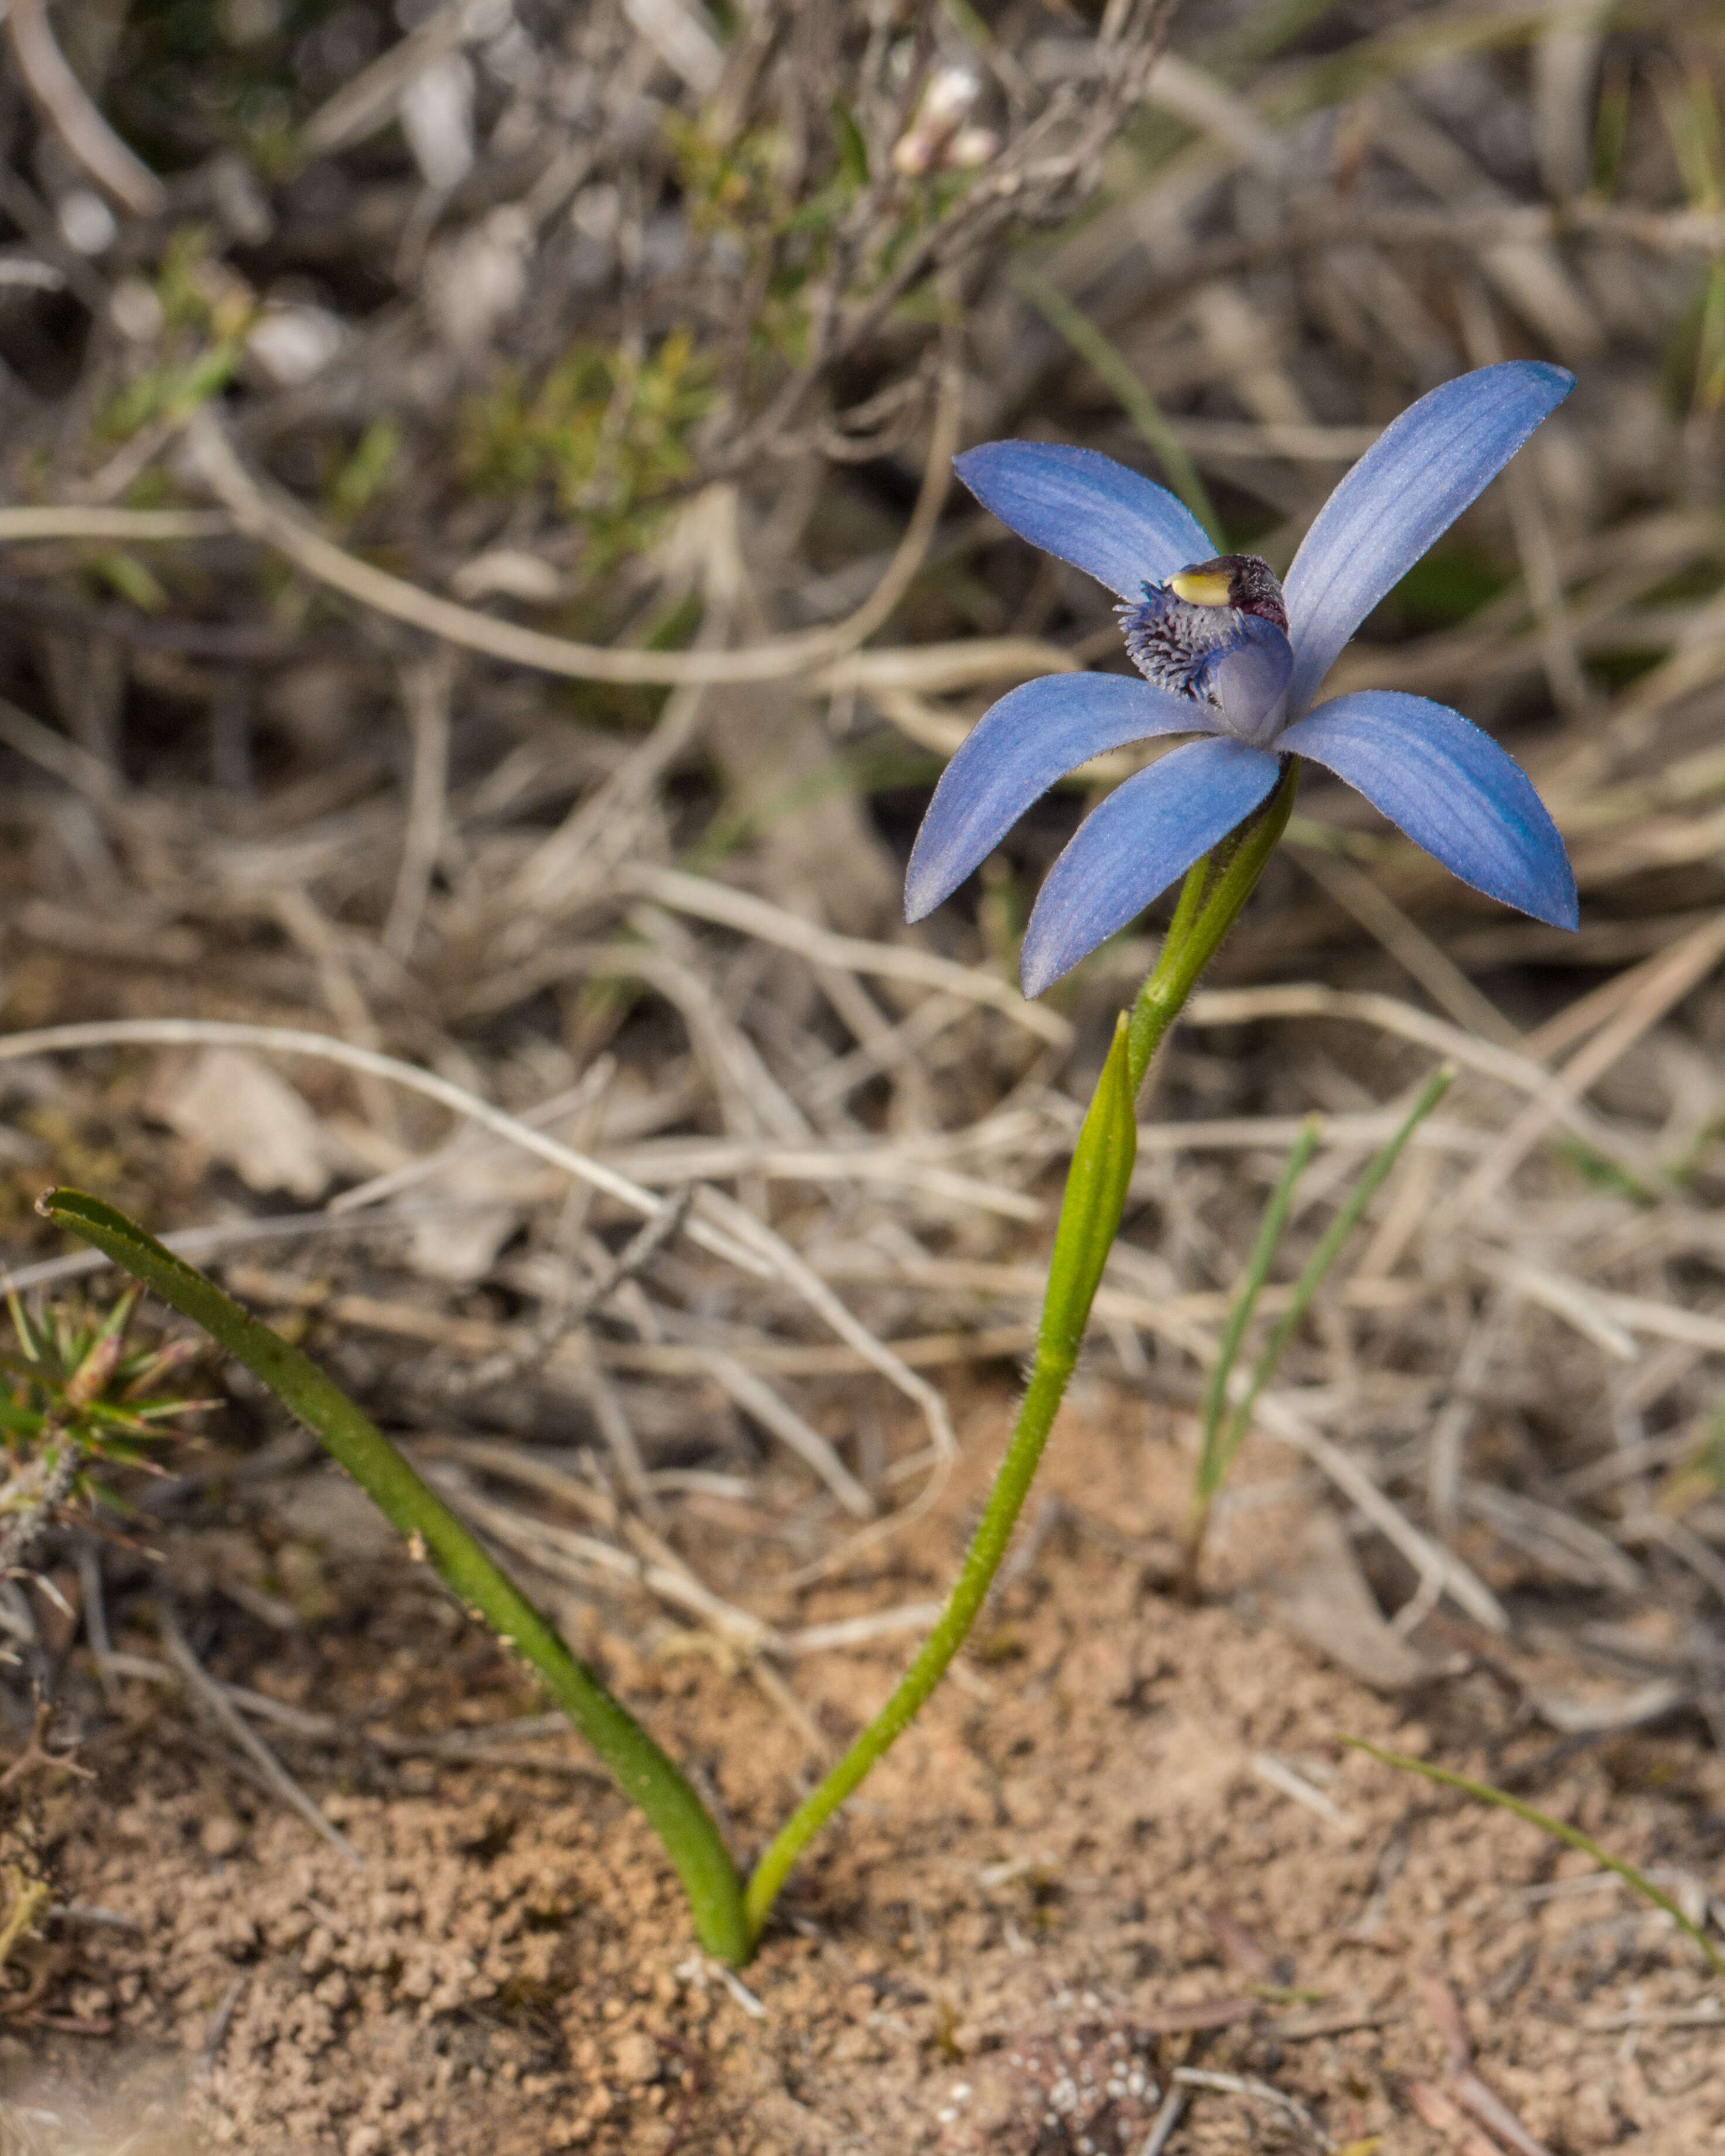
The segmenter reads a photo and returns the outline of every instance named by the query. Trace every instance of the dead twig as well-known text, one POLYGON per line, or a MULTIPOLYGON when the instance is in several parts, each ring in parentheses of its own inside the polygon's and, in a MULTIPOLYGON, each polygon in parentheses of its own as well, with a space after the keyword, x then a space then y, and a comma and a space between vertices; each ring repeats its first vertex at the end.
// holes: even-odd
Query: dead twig
POLYGON ((1420 1994, 1445 2046, 1446 2065, 1455 2102, 1517 2156, 1551 2156, 1551 2152, 1526 2129, 1507 2105, 1473 2071, 1471 2043, 1453 1989, 1436 1973, 1427 1972, 1420 1980, 1420 1994))
MULTIPOLYGON (((32 1730, 23 1753, 0 1774, 0 1794, 17 1787, 35 1773, 58 1772, 87 1780, 95 1779, 91 1772, 77 1763, 73 1752, 53 1753, 48 1749, 47 1740, 55 1712, 50 1702, 39 1696, 34 1704, 32 1730)), ((0 1967, 6 1958, 4 1946, 0 1944, 0 1967)))
MULTIPOLYGON (((187 427, 187 439, 205 481, 241 530, 275 548, 307 574, 364 605, 466 649, 557 676, 619 683, 672 684, 757 683, 821 672, 864 642, 891 613, 922 563, 944 500, 952 454, 957 446, 962 377, 955 362, 945 367, 922 495, 891 562, 870 598, 839 624, 738 649, 663 653, 585 644, 526 629, 436 596, 358 559, 316 531, 248 473, 216 418, 205 409, 187 427)), ((1068 665, 1062 653, 1052 663, 1068 665)))
POLYGON ((395 889, 380 939, 384 950, 403 964, 410 959, 425 909, 442 839, 448 782, 451 701, 456 675, 451 653, 442 648, 429 658, 403 670, 403 701, 412 734, 413 759, 405 833, 395 889))
POLYGON ((136 217, 156 217, 166 211, 169 197, 161 182, 118 137, 90 98, 61 54, 48 22, 45 0, 11 0, 6 15, 7 34, 18 73, 37 107, 80 167, 121 206, 136 217))
POLYGON ((193 1652, 168 1599, 162 1595, 157 1604, 159 1629, 169 1659, 191 1697, 244 1753, 275 1794, 357 1869, 366 1869, 365 1859, 344 1834, 325 1815, 287 1772, 275 1755, 235 1710, 223 1687, 209 1677, 193 1652))

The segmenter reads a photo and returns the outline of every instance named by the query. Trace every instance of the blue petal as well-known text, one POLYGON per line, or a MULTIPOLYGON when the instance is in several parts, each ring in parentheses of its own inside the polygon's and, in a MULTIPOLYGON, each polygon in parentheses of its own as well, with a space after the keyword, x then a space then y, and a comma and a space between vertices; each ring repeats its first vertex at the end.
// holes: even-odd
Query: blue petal
POLYGON ((961 746, 943 773, 916 841, 906 879, 906 917, 913 923, 934 910, 990 852, 1021 815, 1056 780, 1098 753, 1155 736, 1211 730, 1216 716, 1209 707, 1129 676, 1086 673, 1044 676, 1009 692, 988 711, 961 746))
POLYGON ((1288 707, 1297 714, 1311 699, 1359 624, 1504 465, 1574 384, 1568 371, 1544 362, 1516 362, 1481 368, 1440 385, 1398 418, 1338 485, 1307 532, 1285 582, 1285 596, 1296 660, 1288 707))
POLYGON ((1553 926, 1574 929, 1579 918, 1576 887, 1561 836, 1522 769, 1487 736, 1450 708, 1425 699, 1389 690, 1367 690, 1328 701, 1284 732, 1276 746, 1319 762, 1358 789, 1407 835, 1464 881, 1491 896, 1553 926))
POLYGON ((1255 808, 1276 785, 1280 767, 1276 757, 1230 738, 1219 737, 1181 746, 1122 783, 1092 812, 1057 860, 1043 886, 1024 940, 1020 980, 1026 996, 1037 996, 1131 920, 1255 808))
POLYGON ((1177 498, 1143 476, 1093 450, 1058 444, 1000 441, 981 445, 955 458, 954 470, 982 504, 1029 542, 1087 572, 1125 599, 1136 600, 1147 581, 1164 581, 1183 567, 1213 557, 1216 546, 1177 498))

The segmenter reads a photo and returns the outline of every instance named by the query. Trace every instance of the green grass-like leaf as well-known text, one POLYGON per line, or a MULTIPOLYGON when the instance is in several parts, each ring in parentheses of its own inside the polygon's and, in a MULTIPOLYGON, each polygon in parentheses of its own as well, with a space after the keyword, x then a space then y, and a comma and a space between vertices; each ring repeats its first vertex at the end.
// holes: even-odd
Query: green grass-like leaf
POLYGON ((1227 1388, 1247 1328, 1286 1229, 1296 1186, 1319 1142, 1322 1125, 1315 1116, 1307 1120, 1266 1207, 1241 1283, 1226 1322, 1203 1402, 1204 1430, 1196 1483, 1201 1498, 1213 1498, 1225 1475, 1233 1455, 1222 1443, 1222 1428, 1227 1404, 1227 1388))
POLYGON ((1101 1276, 1118 1229, 1136 1157, 1135 1086, 1131 1075, 1128 1021, 1123 1013, 1075 1150, 1050 1262, 1039 1340, 1039 1353, 1064 1356, 1069 1365, 1075 1360, 1101 1276))
POLYGON ((1161 408, 1117 347, 1090 319, 1047 279, 1026 267, 1014 275, 1014 286, 1103 381, 1160 463, 1171 487, 1219 547, 1223 543, 1220 523, 1203 480, 1161 408))
POLYGON ((1205 1399, 1204 1435, 1179 1575, 1181 1591, 1195 1593, 1212 1506, 1250 1428, 1255 1406, 1349 1235, 1419 1125, 1430 1113, 1455 1077, 1454 1065, 1444 1065, 1432 1075, 1399 1127, 1363 1171, 1294 1284, 1288 1307, 1273 1327, 1253 1367, 1247 1390, 1224 1422, 1226 1391, 1240 1342, 1283 1231, 1296 1181, 1317 1139, 1311 1129, 1303 1134, 1270 1200, 1244 1276, 1240 1296, 1229 1319, 1205 1399))
POLYGON ((1415 1757, 1391 1751, 1357 1738, 1343 1737, 1338 1741, 1389 1766, 1419 1775, 1435 1784, 1455 1789, 1480 1803, 1503 1810, 1584 1854, 1620 1878, 1644 1901, 1670 1916, 1679 1929, 1697 1945, 1716 1975, 1725 1976, 1725 1957, 1669 1896, 1635 1868, 1614 1855, 1586 1833, 1542 1811, 1510 1793, 1468 1778, 1415 1757))
POLYGON ((655 1829, 681 1878, 703 1946, 724 1959, 740 1964, 748 1950, 738 1877, 719 1831, 695 1789, 642 1726, 569 1649, 561 1636, 380 1430, 305 1354, 256 1319, 203 1274, 111 1206, 80 1191, 49 1191, 37 1204, 43 1216, 95 1247, 211 1337, 263 1383, 314 1434, 461 1600, 535 1666, 563 1708, 655 1829))

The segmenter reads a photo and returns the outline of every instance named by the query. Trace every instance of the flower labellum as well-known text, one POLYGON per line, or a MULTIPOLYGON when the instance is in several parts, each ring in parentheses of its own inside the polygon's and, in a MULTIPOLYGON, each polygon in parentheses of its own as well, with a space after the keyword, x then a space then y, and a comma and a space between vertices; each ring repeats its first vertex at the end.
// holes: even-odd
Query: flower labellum
POLYGON ((1280 728, 1283 701, 1294 663, 1281 587, 1267 564, 1254 556, 1220 557, 1183 569, 1162 584, 1147 583, 1139 602, 1118 608, 1129 655, 1148 680, 1183 696, 1208 702, 1214 707, 1217 725, 1236 737, 1255 742, 1271 739, 1280 728))
POLYGON ((1478 494, 1574 385, 1565 369, 1519 361, 1483 368, 1444 383, 1400 415, 1340 483, 1307 531, 1283 586, 1255 556, 1214 556, 1208 536, 1177 499, 1099 453, 1056 444, 987 443, 956 459, 957 472, 982 503, 1031 543, 1086 571, 1117 593, 1127 652, 1142 678, 1095 673, 1049 675, 1012 691, 987 712, 947 767, 919 834, 906 879, 906 919, 919 921, 954 891, 1048 787, 1099 753, 1162 736, 1197 735, 1122 783, 1087 818, 1045 879, 1024 938, 1020 973, 1026 994, 1037 995, 1133 918, 1266 799, 1289 755, 1306 756, 1351 783, 1407 835, 1471 886, 1544 922, 1573 929, 1579 916, 1574 882, 1560 836, 1521 767, 1481 732, 1447 706, 1399 692, 1366 690, 1313 706, 1322 680, 1363 619, 1478 494))

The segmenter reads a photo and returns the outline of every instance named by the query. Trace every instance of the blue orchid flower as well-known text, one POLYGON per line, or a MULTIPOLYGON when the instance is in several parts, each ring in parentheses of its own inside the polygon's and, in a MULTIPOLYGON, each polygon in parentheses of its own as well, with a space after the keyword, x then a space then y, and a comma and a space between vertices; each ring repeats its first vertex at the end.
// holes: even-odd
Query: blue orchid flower
POLYGON ((1047 676, 1017 688, 988 711, 947 767, 921 828, 906 875, 906 919, 920 921, 957 887, 1043 792, 1092 757, 1158 736, 1198 734, 1119 786, 1087 818, 1047 875, 1024 936, 1020 973, 1025 994, 1035 997, 1130 921, 1265 800, 1290 755, 1310 758, 1353 786, 1405 834, 1468 885, 1544 922, 1574 929, 1579 918, 1575 884, 1560 836, 1521 767, 1484 733, 1446 706, 1393 690, 1359 690, 1313 706, 1314 695, 1361 621, 1473 500, 1573 387, 1573 375, 1548 363, 1517 362, 1488 367, 1445 382, 1403 413, 1341 481, 1307 531, 1283 586, 1256 557, 1214 557, 1207 535, 1175 497, 1130 469, 1083 448, 1014 442, 988 443, 957 458, 957 472, 980 501, 1025 540, 1093 575, 1117 594, 1127 649, 1143 679, 1096 672, 1047 676))

